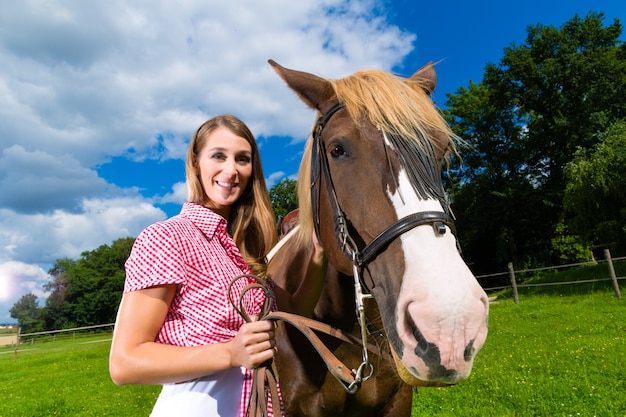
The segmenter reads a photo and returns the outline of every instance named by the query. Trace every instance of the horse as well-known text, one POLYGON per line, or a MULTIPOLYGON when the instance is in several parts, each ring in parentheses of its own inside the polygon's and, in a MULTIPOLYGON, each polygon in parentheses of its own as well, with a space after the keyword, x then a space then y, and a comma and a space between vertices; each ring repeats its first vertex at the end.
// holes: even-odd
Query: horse
POLYGON ((414 389, 418 386, 445 386, 459 383, 470 375, 474 359, 487 338, 488 297, 462 258, 456 236, 453 215, 442 183, 441 172, 446 159, 455 149, 455 137, 430 98, 436 83, 434 64, 429 63, 407 78, 376 70, 362 70, 341 79, 325 79, 313 74, 286 68, 269 59, 269 64, 306 105, 318 112, 318 119, 306 144, 297 179, 299 209, 298 224, 281 243, 268 264, 268 274, 277 284, 292 292, 297 289, 312 250, 312 237, 316 235, 328 259, 326 280, 312 317, 364 343, 348 343, 323 334, 318 336, 355 378, 349 386, 332 377, 323 359, 304 336, 287 323, 279 323, 276 331, 277 351, 274 360, 279 373, 285 416, 410 416, 414 389))

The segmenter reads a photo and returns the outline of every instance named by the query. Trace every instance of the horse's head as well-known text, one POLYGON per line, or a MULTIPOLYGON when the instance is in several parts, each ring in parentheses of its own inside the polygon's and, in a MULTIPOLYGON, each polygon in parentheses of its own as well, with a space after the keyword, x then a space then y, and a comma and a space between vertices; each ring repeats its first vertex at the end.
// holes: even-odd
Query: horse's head
POLYGON ((459 254, 453 223, 441 181, 441 163, 446 152, 453 147, 452 134, 429 97, 435 87, 435 73, 431 63, 406 80, 380 71, 362 71, 340 80, 326 80, 311 74, 287 69, 270 60, 275 70, 306 104, 320 112, 320 118, 306 147, 299 176, 300 221, 302 230, 316 231, 332 265, 345 275, 352 275, 355 269, 362 271, 362 283, 375 297, 400 376, 411 385, 454 384, 469 376, 476 352, 482 347, 487 335, 488 299, 459 254))

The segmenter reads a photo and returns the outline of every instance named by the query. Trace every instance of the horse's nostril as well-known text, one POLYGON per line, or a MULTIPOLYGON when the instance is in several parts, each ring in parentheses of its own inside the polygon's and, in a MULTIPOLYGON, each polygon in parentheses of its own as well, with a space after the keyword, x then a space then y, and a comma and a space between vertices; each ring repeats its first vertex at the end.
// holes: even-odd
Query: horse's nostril
POLYGON ((417 356, 422 357, 426 356, 428 351, 429 345, 428 341, 426 340, 421 332, 418 328, 413 319, 409 317, 407 321, 409 328, 417 343, 417 345, 414 352, 417 356))
POLYGON ((473 346, 474 342, 474 339, 472 339, 465 348, 464 351, 464 359, 466 362, 470 362, 474 356, 475 350, 473 346))

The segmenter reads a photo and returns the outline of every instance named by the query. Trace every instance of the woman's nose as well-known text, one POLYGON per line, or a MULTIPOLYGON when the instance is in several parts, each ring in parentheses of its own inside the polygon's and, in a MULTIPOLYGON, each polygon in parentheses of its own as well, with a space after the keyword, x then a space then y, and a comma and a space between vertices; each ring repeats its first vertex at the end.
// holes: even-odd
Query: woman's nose
POLYGON ((229 174, 234 175, 236 175, 238 171, 237 170, 237 165, 235 160, 231 158, 230 158, 226 160, 224 167, 224 171, 229 174))

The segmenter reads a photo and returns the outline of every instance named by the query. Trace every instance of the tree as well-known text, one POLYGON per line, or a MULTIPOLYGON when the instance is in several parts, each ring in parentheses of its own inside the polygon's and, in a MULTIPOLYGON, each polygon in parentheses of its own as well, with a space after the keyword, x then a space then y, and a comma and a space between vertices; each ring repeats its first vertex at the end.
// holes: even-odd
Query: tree
POLYGON ((66 300, 67 289, 69 284, 65 271, 69 271, 73 269, 77 262, 68 258, 57 259, 48 273, 52 278, 51 282, 44 284, 43 289, 50 293, 42 310, 41 315, 45 329, 51 330, 75 327, 70 319, 69 306, 66 300))
POLYGON ((125 276, 124 264, 129 255, 135 239, 129 237, 115 240, 111 245, 103 245, 92 251, 83 252, 78 260, 63 259, 57 260, 53 267, 49 272, 54 280, 46 285, 46 289, 51 292, 42 311, 42 317, 48 330, 102 324, 114 321, 121 298, 125 276))
POLYGON ((276 184, 270 189, 269 194, 274 213, 277 218, 281 218, 285 216, 290 212, 298 207, 296 186, 298 182, 292 179, 286 178, 276 184))
POLYGON ((30 293, 22 296, 12 307, 9 312, 10 312, 11 317, 17 319, 19 325, 24 333, 36 332, 42 330, 42 324, 39 315, 39 307, 37 298, 34 294, 30 293))
POLYGON ((117 311, 121 298, 125 276, 124 264, 128 257, 135 239, 129 237, 114 241, 111 246, 103 245, 93 251, 83 252, 75 268, 69 272, 68 277, 70 281, 67 292, 67 301, 70 306, 70 311, 78 326, 96 325, 115 321, 117 311))
POLYGON ((609 128, 602 136, 601 142, 591 149, 578 148, 573 159, 565 166, 565 177, 567 181, 564 200, 571 228, 590 244, 605 247, 612 246, 623 252, 626 248, 626 179, 623 172, 626 165, 626 121, 620 121, 609 128))
POLYGON ((553 239, 564 230, 556 227, 567 219, 563 202, 565 183, 563 171, 566 164, 573 159, 577 148, 591 149, 602 140, 597 134, 626 115, 626 46, 618 39, 623 28, 617 19, 607 27, 602 26, 603 14, 590 13, 584 20, 576 16, 559 28, 540 25, 528 27, 525 45, 507 47, 499 64, 487 64, 483 81, 448 95, 446 115, 452 127, 467 144, 459 148, 462 164, 458 161, 451 167, 450 192, 465 255, 476 271, 482 273, 500 271, 507 262, 539 264, 559 261, 564 251, 553 251, 553 239))

